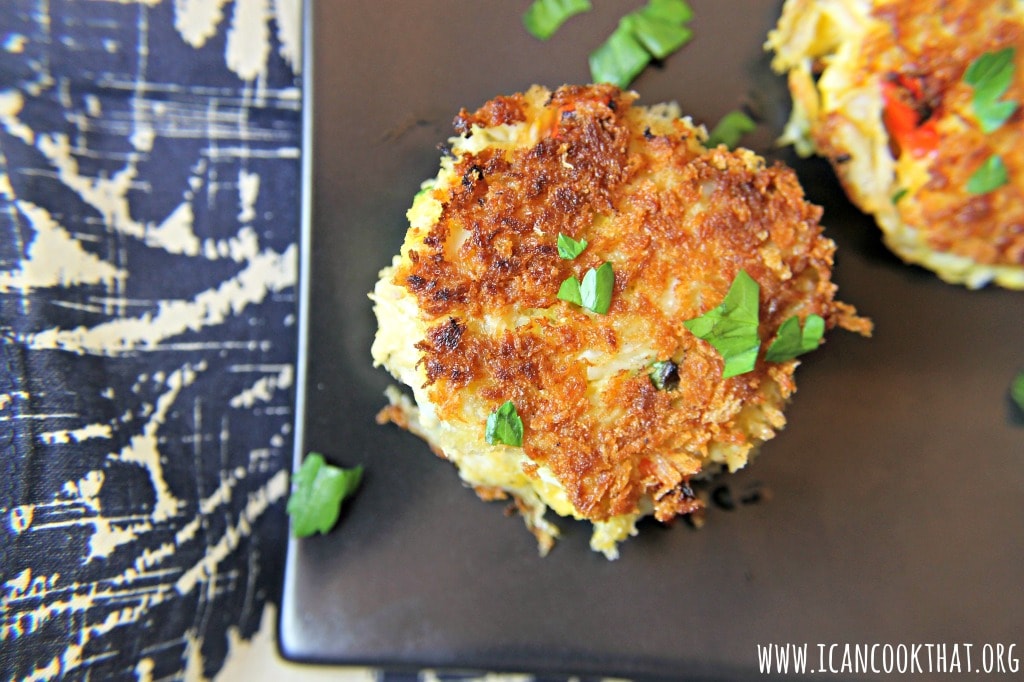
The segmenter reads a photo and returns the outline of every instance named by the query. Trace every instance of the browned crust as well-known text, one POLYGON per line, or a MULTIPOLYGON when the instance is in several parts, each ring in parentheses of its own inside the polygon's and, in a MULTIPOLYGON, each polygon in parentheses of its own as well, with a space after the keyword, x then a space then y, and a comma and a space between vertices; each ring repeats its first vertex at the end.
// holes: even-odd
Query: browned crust
POLYGON ((794 390, 794 362, 778 364, 759 361, 754 372, 723 380, 721 358, 713 348, 688 332, 682 323, 718 305, 741 268, 761 284, 761 334, 766 346, 785 317, 815 313, 835 324, 868 334, 871 324, 834 299, 835 287, 830 280, 834 243, 822 236, 821 210, 805 201, 794 172, 781 166, 765 167, 750 155, 702 148, 694 129, 680 120, 656 134, 642 125, 631 95, 608 86, 560 88, 537 113, 520 94, 487 104, 474 114, 460 113, 461 129, 529 116, 553 121, 546 133, 533 147, 508 151, 492 148, 457 159, 455 167, 462 182, 450 189, 432 190, 443 206, 440 218, 397 271, 393 280, 414 294, 432 327, 418 344, 431 398, 441 419, 459 420, 468 395, 494 406, 511 399, 524 421, 524 453, 536 465, 545 465, 561 482, 578 513, 594 521, 637 511, 638 500, 647 494, 655 500, 656 516, 662 520, 700 508, 685 484, 698 471, 711 443, 743 442, 748 438, 738 424, 714 416, 726 402, 760 403, 767 381, 786 399, 794 390), (627 326, 662 359, 673 358, 680 366, 681 386, 675 391, 657 391, 645 373, 621 372, 610 381, 599 410, 593 408, 586 363, 578 358, 584 350, 618 351, 627 326), (593 315, 556 298, 562 280, 614 260, 615 291, 608 315, 593 315), (482 316, 531 309, 554 309, 556 314, 533 317, 529 323, 491 335, 482 328, 482 316), (590 242, 585 252, 573 262, 559 259, 556 242, 559 232, 590 242), (682 306, 671 316, 658 303, 675 280, 682 306), (449 236, 463 229, 469 235, 456 250, 449 236))

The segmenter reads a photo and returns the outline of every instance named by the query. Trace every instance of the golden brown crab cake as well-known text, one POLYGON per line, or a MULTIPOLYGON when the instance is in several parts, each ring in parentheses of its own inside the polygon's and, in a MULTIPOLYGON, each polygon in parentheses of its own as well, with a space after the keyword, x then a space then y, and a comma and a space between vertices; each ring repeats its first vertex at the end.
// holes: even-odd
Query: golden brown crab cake
POLYGON ((1024 289, 1024 116, 1015 104, 1024 98, 1024 2, 1010 0, 787 0, 776 28, 768 36, 767 47, 774 51, 773 68, 787 74, 794 107, 783 140, 793 143, 801 154, 819 153, 829 159, 853 203, 876 218, 888 246, 904 260, 934 270, 943 280, 976 288, 992 282, 1008 288, 1024 289), (972 64, 986 67, 967 75, 972 64))
POLYGON ((372 349, 373 359, 411 389, 412 400, 395 388, 381 416, 423 437, 485 500, 511 496, 545 552, 558 531, 544 516, 546 511, 594 522, 591 547, 614 559, 618 542, 635 532, 636 519, 651 513, 662 522, 700 508, 687 481, 704 471, 744 467, 756 448, 784 425, 783 407, 794 390, 795 361, 766 362, 762 352, 753 371, 723 379, 723 357, 683 324, 720 305, 741 269, 760 285, 758 332, 767 343, 787 317, 819 315, 827 324, 867 333, 871 324, 835 298, 831 274, 834 246, 819 226, 820 209, 806 202, 792 170, 767 165, 751 151, 704 148, 705 131, 681 117, 674 106, 637 107, 636 95, 608 86, 566 86, 552 92, 536 85, 527 92, 494 99, 475 112, 461 111, 438 176, 424 185, 408 214, 410 225, 399 255, 382 271, 372 296, 379 327, 372 349), (565 280, 584 281, 606 263, 613 274, 605 309, 589 300, 592 310, 558 296, 565 280), (508 401, 523 424, 520 446, 487 437, 487 419, 508 401), (559 235, 587 244, 573 259, 559 254, 559 235), (671 377, 658 388, 649 375, 658 361, 671 377))

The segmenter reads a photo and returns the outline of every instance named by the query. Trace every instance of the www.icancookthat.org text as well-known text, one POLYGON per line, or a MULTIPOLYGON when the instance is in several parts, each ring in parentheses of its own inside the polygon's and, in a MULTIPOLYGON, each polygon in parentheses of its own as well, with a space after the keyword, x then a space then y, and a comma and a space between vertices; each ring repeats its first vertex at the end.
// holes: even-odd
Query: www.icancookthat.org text
POLYGON ((961 673, 1014 674, 1021 670, 1017 643, 899 643, 843 644, 837 643, 795 644, 791 643, 777 644, 757 644, 758 667, 762 674, 956 674, 961 673))

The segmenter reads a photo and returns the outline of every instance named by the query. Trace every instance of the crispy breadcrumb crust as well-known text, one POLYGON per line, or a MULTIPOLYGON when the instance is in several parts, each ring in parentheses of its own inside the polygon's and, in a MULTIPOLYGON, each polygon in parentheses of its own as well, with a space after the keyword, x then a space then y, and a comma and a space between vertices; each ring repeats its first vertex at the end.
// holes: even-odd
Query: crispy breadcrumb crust
MULTIPOLYGON (((456 137, 438 180, 419 197, 400 257, 383 274, 374 296, 381 326, 373 357, 414 388, 419 411, 458 433, 458 449, 512 451, 483 441, 486 416, 506 400, 513 400, 525 428, 519 466, 542 500, 560 513, 601 523, 651 513, 662 522, 700 507, 686 482, 705 469, 742 467, 755 448, 786 423, 781 409, 794 391, 796 361, 769 363, 760 358, 753 372, 723 380, 723 361, 715 349, 689 332, 683 323, 719 305, 741 268, 760 284, 762 350, 787 317, 819 314, 828 324, 867 334, 871 323, 837 300, 831 274, 835 247, 820 227, 821 209, 806 202, 794 172, 780 165, 769 166, 751 151, 704 148, 705 132, 671 109, 635 106, 636 95, 610 86, 566 86, 552 92, 536 86, 528 92, 499 98, 455 118, 456 137), (562 281, 610 261, 616 281, 608 314, 595 314, 556 297, 562 281), (398 309, 417 314, 421 336, 404 340, 415 347, 415 372, 405 347, 390 345, 397 332, 398 309), (678 364, 679 388, 658 391, 648 376, 652 362, 667 360, 678 364), (561 259, 556 246, 559 232, 588 244, 575 260, 561 259)), ((464 455, 450 452, 413 414, 410 403, 396 401, 380 416, 419 433, 458 465, 464 455)), ((469 478, 483 498, 495 498, 495 486, 469 478)), ((539 539, 550 541, 548 529, 534 527, 539 539)), ((523 493, 504 485, 523 508, 523 493)))
POLYGON ((785 139, 803 153, 815 152, 828 158, 854 204, 875 217, 890 248, 905 260, 932 269, 946 281, 978 288, 992 281, 1007 288, 1024 289, 1024 113, 1019 108, 1001 128, 985 134, 980 127, 972 108, 973 88, 962 80, 967 67, 980 55, 1009 47, 1017 48, 1015 76, 1002 99, 1024 101, 1024 3, 1007 0, 802 0, 787 0, 777 27, 769 34, 767 47, 774 51, 773 68, 786 74, 795 103, 785 139), (902 145, 886 120, 886 89, 894 87, 920 118, 919 125, 933 131, 938 143, 921 147, 902 145), (993 153, 1001 156, 1009 172, 1009 183, 990 192, 975 195, 967 191, 968 180, 993 153))

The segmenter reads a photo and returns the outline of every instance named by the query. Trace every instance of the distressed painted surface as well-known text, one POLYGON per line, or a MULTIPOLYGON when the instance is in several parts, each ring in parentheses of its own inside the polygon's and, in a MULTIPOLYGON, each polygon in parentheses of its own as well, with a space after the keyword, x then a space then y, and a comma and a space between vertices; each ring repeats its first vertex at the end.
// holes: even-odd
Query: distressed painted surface
POLYGON ((298 260, 300 120, 300 0, 4 0, 0 9, 0 621, 0 680, 81 680, 314 679, 397 682, 529 680, 529 676, 477 676, 284 666, 273 652, 273 614, 283 563, 294 399, 298 260))
POLYGON ((286 530, 283 511, 292 438, 297 263, 300 90, 299 0, 12 0, 0 12, 0 338, 0 599, 0 680, 103 679, 197 679, 220 670, 230 644, 248 638, 259 628, 266 602, 276 597, 286 530))

